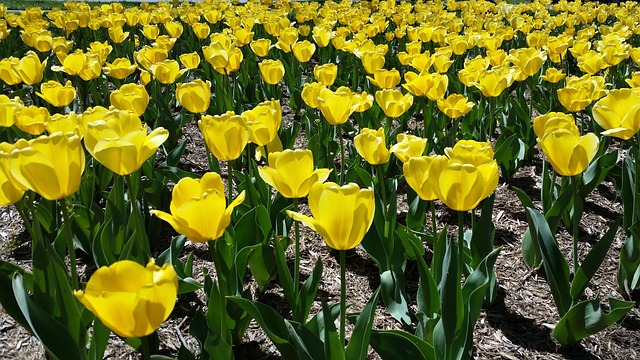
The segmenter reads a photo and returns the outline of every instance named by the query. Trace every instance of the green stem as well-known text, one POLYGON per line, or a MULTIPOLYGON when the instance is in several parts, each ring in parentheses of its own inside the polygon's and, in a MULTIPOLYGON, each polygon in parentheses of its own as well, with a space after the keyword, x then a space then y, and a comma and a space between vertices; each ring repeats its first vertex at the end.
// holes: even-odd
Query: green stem
MULTIPOLYGON (((147 259, 151 256, 150 244, 146 235, 146 230, 143 221, 142 217, 141 210, 138 204, 138 190, 137 185, 140 185, 138 180, 138 184, 134 184, 131 177, 131 174, 125 175, 129 196, 129 200, 131 203, 132 211, 132 215, 134 223, 134 227, 136 234, 135 238, 136 238, 140 247, 147 259)), ((139 169, 137 173, 139 177, 139 169)))
POLYGON ((634 195, 632 213, 632 224, 635 223, 640 215, 640 201, 639 197, 640 191, 640 132, 636 134, 636 142, 635 146, 637 151, 634 161, 635 168, 634 177, 634 195))
POLYGON ((227 163, 227 207, 232 201, 232 197, 233 181, 231 167, 231 163, 229 160, 227 163))
MULTIPOLYGON (((299 290, 299 282, 300 254, 300 242, 299 225, 299 221, 294 221, 295 246, 294 272, 294 293, 296 297, 299 290)), ((298 199, 294 197, 293 202, 293 211, 298 213, 298 199)))
POLYGON ((437 228, 436 215, 435 204, 435 200, 431 200, 430 202, 429 200, 431 213, 432 231, 434 239, 434 245, 437 238, 437 228))
POLYGON ((149 336, 145 336, 140 338, 141 344, 140 349, 141 355, 143 360, 149 360, 151 357, 151 351, 149 341, 149 336))
POLYGON ((339 250, 340 254, 340 276, 341 280, 340 297, 340 339, 343 345, 346 344, 345 331, 346 309, 346 287, 345 250, 339 250))
POLYGON ((340 185, 344 185, 345 169, 345 158, 344 147, 342 130, 342 126, 338 124, 337 129, 339 133, 340 148, 341 162, 341 168, 340 175, 339 180, 340 178, 340 185))
POLYGON ((67 241, 67 245, 69 252, 69 257, 71 273, 72 289, 79 289, 79 280, 77 270, 76 260, 75 253, 75 249, 73 241, 73 233, 71 228, 72 220, 68 210, 67 205, 66 198, 59 199, 59 204, 62 209, 63 218, 64 218, 65 237, 67 241))
POLYGON ((464 217, 465 211, 458 211, 458 252, 459 250, 458 257, 458 272, 461 278, 463 273, 464 255, 464 217))
POLYGON ((582 211, 581 209, 582 205, 579 198, 579 191, 580 174, 575 176, 571 177, 571 181, 573 202, 572 227, 572 247, 573 269, 575 275, 580 265, 579 263, 578 246, 579 230, 579 225, 581 217, 582 211))

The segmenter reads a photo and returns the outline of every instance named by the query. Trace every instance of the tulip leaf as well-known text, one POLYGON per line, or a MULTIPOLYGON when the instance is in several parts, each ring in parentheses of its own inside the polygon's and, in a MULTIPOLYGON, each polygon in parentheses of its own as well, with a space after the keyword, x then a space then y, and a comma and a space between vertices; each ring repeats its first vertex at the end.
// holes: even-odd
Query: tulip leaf
POLYGON ((297 295, 297 302, 295 306, 294 320, 302 322, 306 321, 312 305, 315 299, 318 288, 323 272, 323 267, 321 259, 318 259, 311 274, 300 289, 297 295))
POLYGON ((169 166, 163 163, 153 170, 168 179, 176 183, 183 178, 199 178, 201 175, 183 170, 175 166, 169 166))
MULTIPOLYGON (((372 226, 367 232, 364 237, 360 245, 362 248, 376 264, 381 272, 388 269, 387 262, 387 258, 388 256, 385 250, 385 247, 379 233, 377 226, 372 226)), ((379 211, 376 206, 376 209, 374 215, 374 225, 376 221, 376 218, 380 218, 379 211)), ((384 219, 381 220, 384 222, 384 219)))
POLYGON ((220 283, 220 278, 218 281, 213 283, 210 289, 211 291, 208 298, 207 307, 208 309, 206 317, 206 322, 208 330, 206 339, 202 347, 210 356, 214 356, 221 359, 231 359, 233 355, 231 333, 229 327, 229 321, 227 311, 225 311, 227 300, 218 287, 222 287, 220 283))
POLYGON ((18 304, 13 290, 12 279, 15 274, 20 274, 23 278, 23 282, 27 291, 32 291, 33 287, 32 283, 33 279, 31 275, 22 269, 10 263, 0 260, 0 308, 5 310, 7 314, 23 327, 28 329, 29 326, 18 304))
POLYGON ((396 238, 402 242, 406 255, 408 258, 413 260, 419 257, 424 256, 425 252, 424 246, 422 242, 422 237, 427 238, 427 234, 422 234, 412 230, 411 229, 400 224, 396 224, 395 231, 396 238), (415 244, 416 246, 409 245, 409 243, 415 244))
MULTIPOLYGON (((415 257, 419 274, 419 283, 417 295, 416 294, 418 308, 430 317, 439 313, 440 307, 437 285, 424 259, 423 254, 415 257)), ((404 240, 401 236, 405 249, 412 248, 412 252, 414 253, 425 252, 421 242, 418 246, 418 244, 409 240, 404 240)))
POLYGON ((406 223, 407 227, 413 230, 420 231, 424 230, 426 218, 426 213, 428 202, 423 200, 419 198, 414 190, 409 186, 407 186, 407 201, 409 208, 407 212, 406 223))
POLYGON ((411 320, 409 309, 406 297, 406 281, 402 269, 395 267, 391 270, 386 270, 380 274, 381 290, 381 296, 386 308, 393 317, 404 325, 410 326, 411 320))
MULTIPOLYGON (((345 360, 345 352, 343 343, 341 343, 334 323, 335 319, 333 316, 332 310, 325 301, 322 301, 322 311, 317 314, 318 320, 318 324, 322 326, 320 333, 318 337, 324 342, 324 352, 327 357, 327 360, 345 360)), ((339 309, 338 307, 334 307, 334 309, 339 309)), ((340 313, 336 313, 337 316, 340 313)))
POLYGON ((345 353, 347 359, 366 359, 368 351, 373 322, 380 292, 380 288, 377 288, 371 296, 367 303, 358 317, 350 340, 345 353))
POLYGON ((458 246, 450 236, 446 241, 446 246, 442 266, 442 271, 438 286, 440 295, 441 320, 445 342, 449 344, 453 341, 454 337, 456 331, 461 328, 463 321, 463 300, 460 285, 461 274, 458 269, 458 262, 463 260, 458 258, 458 246))
POLYGON ((371 345, 381 358, 388 360, 404 360, 408 359, 425 360, 437 360, 433 346, 424 340, 407 332, 399 330, 387 330, 381 331, 373 330, 371 336, 371 345))
POLYGON ((618 150, 604 154, 592 161, 582 174, 582 183, 580 186, 580 195, 583 199, 594 190, 605 178, 610 170, 616 165, 618 158, 618 150))
POLYGON ((559 247, 546 219, 536 210, 531 208, 527 208, 527 216, 530 230, 533 238, 536 238, 541 251, 546 277, 559 313, 562 317, 568 311, 571 306, 572 301, 570 292, 569 271, 568 263, 559 249, 559 247))
POLYGON ((34 301, 28 295, 23 279, 22 275, 18 274, 14 274, 12 285, 16 300, 28 325, 28 327, 36 337, 40 340, 51 356, 57 359, 81 359, 82 357, 79 351, 81 347, 74 339, 66 328, 59 322, 42 309, 36 305, 34 301))
POLYGON ((615 299, 610 297, 609 300, 610 308, 608 312, 603 311, 599 299, 581 302, 571 307, 567 313, 562 317, 554 329, 552 334, 557 341, 563 346, 569 346, 588 336, 595 334, 623 318, 634 305, 634 302, 615 299))
POLYGON ((604 260, 612 243, 620 224, 620 218, 618 218, 610 227, 603 237, 597 242, 589 252, 584 260, 574 275, 570 290, 571 296, 574 303, 581 297, 586 287, 591 279, 595 274, 604 260))
MULTIPOLYGON (((490 197, 485 200, 482 206, 482 210, 480 219, 473 228, 470 244, 470 249, 472 258, 471 265, 473 269, 477 268, 481 261, 493 251, 493 247, 495 232, 495 227, 492 220, 495 196, 493 193, 490 197)), ((487 293, 486 301, 489 305, 494 302, 497 295, 497 284, 495 271, 492 267, 489 271, 490 282, 489 289, 487 293)))
POLYGON ((508 135, 508 133, 503 133, 497 139, 495 147, 495 158, 501 170, 502 175, 509 181, 524 162, 526 153, 528 149, 528 145, 523 142, 517 134, 508 135))
POLYGON ((275 277, 277 270, 276 259, 274 253, 274 248, 269 244, 259 244, 254 246, 249 257, 249 268, 258 285, 258 290, 261 294, 264 292, 268 283, 275 277))
POLYGON ((99 360, 103 359, 104 353, 108 344, 109 337, 112 331, 107 327, 96 317, 93 323, 93 333, 89 349, 89 353, 88 360, 99 360))
MULTIPOLYGON (((326 330, 324 322, 327 321, 334 323, 340 314, 339 302, 328 306, 328 312, 325 312, 324 310, 317 313, 308 321, 303 325, 318 337, 323 338, 323 332, 328 330, 326 330)), ((335 323, 333 327, 335 330, 335 323)))

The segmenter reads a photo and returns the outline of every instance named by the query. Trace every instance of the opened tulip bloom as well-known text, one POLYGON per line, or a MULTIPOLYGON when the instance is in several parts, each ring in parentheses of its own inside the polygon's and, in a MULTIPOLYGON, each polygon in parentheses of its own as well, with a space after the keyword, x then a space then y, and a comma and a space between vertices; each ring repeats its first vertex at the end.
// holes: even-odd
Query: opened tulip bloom
POLYGON ((358 135, 354 136, 354 145, 359 155, 366 160, 369 164, 376 165, 384 164, 388 162, 390 157, 390 151, 387 149, 386 144, 384 129, 380 128, 377 130, 363 128, 358 135))
POLYGON ((537 140, 538 144, 557 173, 563 176, 572 176, 580 174, 584 171, 595 156, 599 145, 599 141, 596 135, 591 133, 581 136, 578 130, 558 129, 549 132, 537 140))
POLYGON ((338 250, 347 250, 352 249, 359 245, 372 223, 375 210, 375 203, 373 189, 362 189, 354 182, 341 187, 335 183, 315 183, 311 188, 309 194, 309 205, 313 218, 296 212, 286 211, 294 220, 300 221, 313 230, 319 233, 329 247, 338 250))
POLYGON ((332 125, 340 125, 345 123, 351 115, 361 105, 359 99, 356 98, 357 94, 354 94, 348 87, 339 87, 335 92, 327 88, 322 88, 319 93, 318 98, 318 106, 326 120, 332 125))
POLYGON ((252 109, 244 112, 241 115, 250 131, 249 136, 249 141, 260 146, 264 146, 274 141, 278 134, 282 121, 282 112, 280 102, 280 100, 271 100, 262 102, 252 109))
POLYGON ((415 96, 422 97, 426 97, 433 101, 435 101, 444 96, 448 86, 449 80, 447 74, 430 73, 424 71, 419 74, 412 72, 408 72, 404 74, 405 82, 402 86, 415 96))
POLYGON ((119 336, 127 338, 138 338, 150 335, 169 317, 175 305, 178 287, 178 277, 172 265, 168 263, 159 268, 152 259, 145 267, 133 261, 127 260, 118 261, 107 267, 102 267, 93 274, 87 284, 85 291, 77 290, 73 295, 106 326, 119 336))
POLYGON ((158 80, 161 84, 171 84, 175 82, 187 69, 180 69, 179 63, 175 60, 165 60, 151 65, 149 69, 154 78, 158 80))
POLYGON ((269 153, 268 160, 268 166, 263 166, 258 168, 260 177, 268 184, 274 188, 283 196, 287 198, 301 198, 307 196, 312 185, 318 182, 322 183, 326 180, 332 170, 330 169, 314 169, 313 156, 311 150, 295 150, 287 149, 281 152, 275 152, 269 153))
POLYGON ((375 95, 376 103, 380 106, 387 117, 394 118, 398 117, 405 113, 413 104, 413 97, 410 93, 404 94, 399 90, 391 89, 385 89, 383 90, 376 91, 375 95))
POLYGON ((96 160, 115 173, 121 175, 128 175, 138 170, 146 160, 156 153, 157 149, 165 142, 169 135, 168 131, 160 126, 149 133, 147 125, 143 126, 139 118, 129 111, 108 111, 103 120, 95 121, 87 124, 84 141, 86 148, 96 160))
POLYGON ((320 108, 320 102, 319 98, 321 90, 326 88, 326 86, 319 82, 308 82, 304 84, 301 94, 302 99, 310 108, 315 109, 320 108))
POLYGON ((142 116, 144 113, 149 103, 150 98, 145 86, 139 84, 129 83, 123 85, 118 89, 114 91, 110 94, 110 98, 111 104, 117 109, 131 111, 138 116, 142 116))
POLYGON ((188 83, 178 83, 176 87, 176 98, 184 108, 191 112, 196 113, 206 112, 210 105, 211 91, 211 81, 204 81, 200 79, 197 79, 188 83))
POLYGON ((41 84, 40 88, 41 92, 36 92, 36 95, 40 97, 46 101, 53 106, 58 107, 63 107, 68 105, 72 102, 76 95, 76 91, 69 80, 63 85, 55 80, 51 80, 41 84))
POLYGON ((397 143, 391 146, 390 152, 395 154, 395 155, 401 162, 406 163, 410 158, 415 157, 422 156, 423 153, 426 147, 427 140, 414 135, 406 134, 401 133, 396 136, 397 143))
POLYGON ((605 130, 602 134, 608 136, 612 136, 627 140, 634 136, 640 129, 640 89, 619 89, 610 91, 608 95, 599 100, 593 107, 593 118, 605 130))
POLYGON ((238 159, 242 153, 249 140, 250 131, 246 124, 245 120, 240 115, 236 115, 232 110, 224 114, 212 116, 210 115, 203 115, 201 119, 198 123, 199 128, 202 133, 208 148, 217 159, 227 161, 238 159))
POLYGON ((32 51, 28 51, 25 56, 21 58, 18 62, 12 63, 12 66, 16 72, 20 77, 25 84, 32 85, 42 81, 44 71, 46 67, 47 61, 46 59, 41 62, 37 54, 32 51))
POLYGON ((106 63, 102 70, 105 75, 118 79, 122 80, 137 70, 137 65, 134 63, 133 65, 128 58, 117 58, 111 63, 106 63))
POLYGON ((430 173, 429 171, 432 163, 440 161, 449 161, 444 155, 437 155, 435 156, 421 156, 409 158, 403 165, 403 173, 408 185, 413 189, 422 200, 426 200, 428 201, 437 199, 437 195, 433 190, 429 180, 430 173))
POLYGON ((534 120, 533 125, 534 132, 538 138, 542 138, 546 133, 559 129, 565 129, 578 131, 573 115, 559 112, 551 112, 544 115, 537 116, 534 120))
POLYGON ((34 191, 48 200, 57 200, 65 198, 76 192, 80 185, 80 181, 85 167, 85 154, 79 137, 72 133, 59 133, 43 136, 27 141, 23 139, 18 140, 10 154, 9 164, 12 176, 20 187, 34 191))
POLYGON ((157 210, 151 210, 152 214, 167 222, 179 233, 186 236, 191 242, 204 242, 219 239, 230 223, 234 208, 243 202, 245 197, 244 190, 227 207, 224 185, 219 174, 210 172, 203 175, 201 179, 183 178, 177 183, 173 190, 169 213, 157 210))
POLYGON ((476 105, 472 102, 468 102, 468 98, 460 94, 452 94, 445 98, 441 98, 437 100, 437 105, 440 110, 449 118, 454 119, 465 115, 476 105))
POLYGON ((384 89, 392 89, 400 83, 401 79, 399 71, 395 69, 390 70, 384 69, 380 69, 374 73, 373 77, 367 76, 367 79, 374 85, 379 88, 384 89))

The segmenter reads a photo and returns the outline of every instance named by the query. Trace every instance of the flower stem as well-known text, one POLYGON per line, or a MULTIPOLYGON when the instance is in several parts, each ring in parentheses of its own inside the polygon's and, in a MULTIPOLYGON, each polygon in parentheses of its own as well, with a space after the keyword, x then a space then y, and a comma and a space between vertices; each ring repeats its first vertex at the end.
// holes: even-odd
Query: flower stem
MULTIPOLYGON (((294 293, 296 297, 299 290, 299 282, 300 254, 300 242, 299 225, 299 221, 294 221, 295 247, 294 272, 294 293)), ((298 199, 294 197, 293 202, 293 211, 298 213, 298 199)))
POLYGON ((346 344, 345 331, 346 309, 346 283, 345 254, 345 250, 339 250, 340 254, 340 276, 341 280, 340 297, 340 339, 343 345, 346 344))
MULTIPOLYGON (((127 184, 129 196, 129 200, 131 203, 132 211, 132 215, 134 223, 134 228, 136 233, 135 237, 139 243, 140 248, 144 253, 144 254, 148 259, 151 255, 150 245, 146 234, 146 230, 143 221, 142 217, 141 210, 138 204, 138 191, 137 187, 140 183, 134 184, 130 174, 124 176, 127 184)), ((139 177, 139 169, 137 173, 139 177)))
POLYGON ((459 250, 458 257, 458 272, 461 278, 463 273, 464 255, 464 219, 465 211, 458 211, 458 252, 459 250))
POLYGON ((76 260, 75 253, 75 249, 73 241, 73 233, 71 228, 72 222, 71 217, 67 208, 66 197, 59 200, 60 207, 62 208, 62 212, 64 220, 65 236, 67 241, 67 245, 69 252, 69 257, 71 273, 72 289, 79 289, 79 280, 77 270, 76 260))
POLYGON ((345 165, 345 159, 344 146, 342 130, 342 126, 338 125, 337 129, 339 134, 340 147, 341 161, 341 168, 339 180, 340 180, 340 185, 344 185, 345 169, 344 171, 345 165))
POLYGON ((430 202, 429 200, 431 213, 432 231, 434 239, 434 244, 437 237, 437 226, 436 217, 435 200, 431 200, 430 202))
POLYGON ((231 162, 229 160, 227 163, 227 207, 232 201, 232 195, 233 183, 231 166, 231 162))
POLYGON ((575 176, 571 177, 571 182, 573 203, 572 226, 572 247, 573 269, 575 275, 580 265, 579 262, 578 247, 579 229, 580 231, 579 225, 582 213, 582 208, 581 199, 579 199, 579 191, 580 174, 575 176))

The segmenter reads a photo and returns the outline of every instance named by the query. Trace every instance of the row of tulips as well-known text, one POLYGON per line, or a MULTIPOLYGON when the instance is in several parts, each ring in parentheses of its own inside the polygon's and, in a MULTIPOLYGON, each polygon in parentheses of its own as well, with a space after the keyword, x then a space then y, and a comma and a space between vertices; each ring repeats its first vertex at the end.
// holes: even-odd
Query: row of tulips
MULTIPOLYGON (((101 358, 111 330, 148 358, 156 349, 158 328, 169 316, 179 295, 203 290, 206 305, 191 321, 190 332, 200 343, 200 358, 231 358, 253 317, 286 358, 365 358, 369 344, 384 358, 466 359, 472 357, 474 326, 482 305, 495 301, 498 280, 493 267, 500 249, 493 249, 493 193, 501 176, 506 180, 535 155, 536 143, 545 155, 540 213, 524 192, 516 190, 527 211, 530 228, 522 239, 524 260, 535 269, 544 266, 561 320, 552 334, 563 345, 573 344, 621 319, 634 303, 612 298, 605 312, 598 300, 582 300, 583 291, 606 256, 620 222, 616 222, 583 260, 578 251, 583 199, 607 177, 615 182, 625 209, 622 221, 627 240, 620 254, 619 283, 624 295, 640 287, 638 249, 638 140, 638 89, 606 89, 638 85, 637 6, 539 2, 515 6, 480 1, 414 4, 390 2, 250 2, 243 6, 217 0, 176 6, 166 3, 127 8, 118 3, 95 7, 73 2, 45 14, 35 7, 18 14, 0 10, 0 75, 6 95, 0 95, 2 205, 15 204, 32 239, 33 268, 30 272, 5 261, 0 261, 0 301, 9 314, 41 340, 51 357, 69 359, 101 358), (324 269, 320 259, 304 282, 300 273, 300 221, 319 234, 330 248, 340 252, 341 300, 309 316, 324 269), (346 313, 345 254, 359 245, 377 264, 381 284, 359 315, 346 313), (206 144, 209 169, 202 175, 181 169, 186 143, 182 128, 196 122, 206 144), (287 318, 254 299, 245 282, 247 270, 262 292, 276 276, 292 312, 287 318), (182 256, 186 241, 207 242, 216 274, 193 274, 193 255, 182 256), (371 327, 379 300, 408 331, 376 331, 371 327), (435 205, 438 200, 458 214, 457 237, 438 227, 435 205), (554 236, 561 224, 572 231, 572 277, 554 236), (407 291, 405 270, 409 260, 418 264, 420 285, 415 295, 407 291), (157 240, 163 220, 179 233, 168 248, 157 240), (397 213, 402 181, 407 182, 407 221, 399 223, 397 213), (290 273, 284 252, 289 245, 294 248, 294 270, 290 273), (610 144, 629 149, 621 162, 610 144), (356 324, 349 340, 345 330, 347 318, 356 324), (293 149, 296 139, 304 138, 309 149, 293 149), (473 210, 472 227, 465 232, 465 216, 473 210), (293 121, 283 126, 283 111, 290 109, 293 121), (311 217, 298 206, 307 197, 311 217), (434 254, 427 265, 425 242, 434 254), (411 309, 410 298, 416 298, 417 313, 411 309)), ((193 358, 185 346, 178 357, 193 358)))

